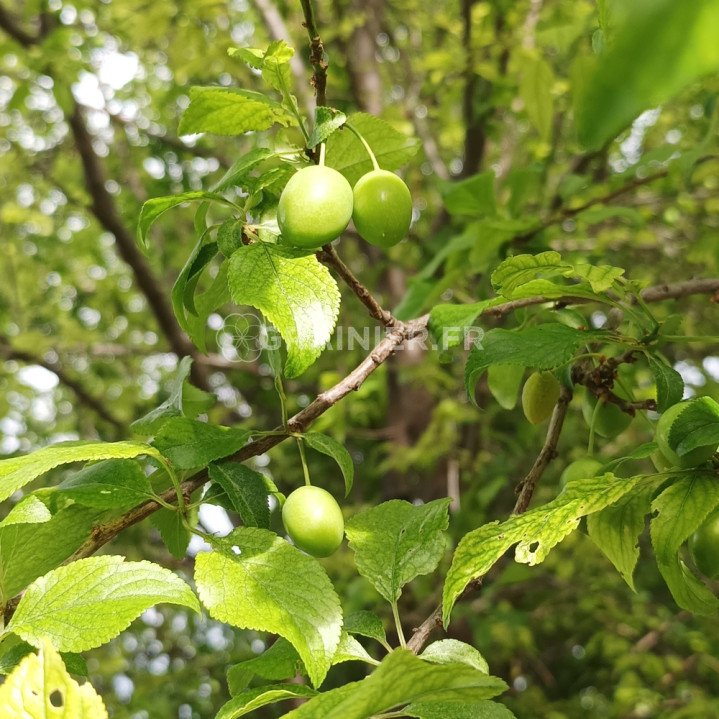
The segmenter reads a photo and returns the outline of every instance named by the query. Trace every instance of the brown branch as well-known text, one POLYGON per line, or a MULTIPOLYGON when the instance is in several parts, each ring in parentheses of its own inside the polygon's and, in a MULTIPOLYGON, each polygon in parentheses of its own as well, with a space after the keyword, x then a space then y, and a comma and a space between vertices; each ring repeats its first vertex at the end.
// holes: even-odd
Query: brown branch
POLYGON ((712 300, 719 303, 719 278, 699 278, 680 282, 672 283, 668 283, 646 288, 640 293, 643 300, 647 302, 655 302, 670 299, 676 299, 690 295, 699 294, 709 294, 713 295, 712 300))
POLYGON ((54 362, 28 352, 12 348, 3 336, 0 340, 0 355, 8 359, 16 360, 23 363, 41 366, 56 375, 61 383, 73 391, 79 402, 93 411, 102 419, 113 426, 120 432, 127 430, 127 425, 115 416, 103 405, 101 401, 86 390, 83 382, 69 374, 58 362, 54 362))
POLYGON ((305 20, 303 24, 307 31, 310 42, 310 55, 309 59, 314 71, 312 79, 312 84, 315 89, 317 102, 318 107, 326 105, 326 87, 328 63, 322 40, 319 34, 317 27, 312 0, 301 0, 301 4, 305 20))
MULTIPOLYGON (((568 409, 572 396, 571 391, 563 387, 558 401, 554 409, 543 446, 532 467, 518 487, 518 495, 512 512, 512 516, 524 513, 528 507, 537 485, 547 467, 556 456, 556 450, 568 409)), ((415 631, 407 643, 407 647, 416 654, 422 650, 432 632, 442 626, 442 606, 440 603, 415 631)), ((478 591, 482 586, 484 577, 479 577, 469 583, 458 599, 465 598, 469 595, 478 591)))
POLYGON ((388 327, 396 326, 397 321, 389 311, 383 309, 371 293, 356 277, 351 270, 341 259, 332 245, 328 243, 317 254, 318 259, 335 269, 338 274, 363 304, 367 307, 370 315, 388 327))

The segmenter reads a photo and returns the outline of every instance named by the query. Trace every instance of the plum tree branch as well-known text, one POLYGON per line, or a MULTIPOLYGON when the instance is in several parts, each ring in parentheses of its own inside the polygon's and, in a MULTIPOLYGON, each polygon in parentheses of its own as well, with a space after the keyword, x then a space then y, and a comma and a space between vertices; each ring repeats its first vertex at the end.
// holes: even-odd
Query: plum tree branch
POLYGON ((312 0, 301 0, 301 4, 304 16, 304 25, 308 33, 310 44, 310 62, 313 68, 312 84, 315 89, 316 94, 317 106, 324 106, 326 103, 326 87, 328 63, 323 43, 318 31, 314 11, 312 0))
POLYGON ((390 312, 382 308, 372 294, 357 278, 348 266, 341 259, 332 244, 327 244, 317 254, 318 259, 332 267, 368 310, 370 315, 387 327, 395 326, 397 321, 390 312))

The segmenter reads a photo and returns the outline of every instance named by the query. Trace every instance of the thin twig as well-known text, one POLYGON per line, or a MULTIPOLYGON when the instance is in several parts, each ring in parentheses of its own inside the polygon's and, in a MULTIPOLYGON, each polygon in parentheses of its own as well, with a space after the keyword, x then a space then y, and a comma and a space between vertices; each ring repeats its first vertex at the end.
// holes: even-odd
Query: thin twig
POLYGON ((301 0, 301 4, 305 20, 303 24, 307 30, 308 35, 310 42, 310 55, 309 59, 314 71, 312 79, 312 84, 315 89, 318 107, 326 105, 326 87, 328 63, 322 40, 319 34, 317 27, 312 0, 301 0))

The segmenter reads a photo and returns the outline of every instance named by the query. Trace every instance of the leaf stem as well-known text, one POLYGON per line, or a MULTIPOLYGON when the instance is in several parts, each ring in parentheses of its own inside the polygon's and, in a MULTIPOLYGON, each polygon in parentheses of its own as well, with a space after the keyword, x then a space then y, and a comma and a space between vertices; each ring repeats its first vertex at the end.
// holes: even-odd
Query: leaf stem
POLYGON ((320 167, 324 167, 325 165, 326 147, 326 143, 322 142, 320 146, 320 152, 319 161, 318 163, 320 167))
POLYGON ((304 475, 305 485, 311 486, 311 482, 305 451, 303 440, 300 436, 295 436, 301 460, 304 475))
POLYGON ((358 130, 349 123, 345 123, 345 126, 358 138, 365 148, 368 154, 373 165, 373 169, 376 171, 381 169, 377 161, 376 157, 368 143, 358 130))
POLYGON ((406 648, 406 640, 403 631, 401 621, 399 614, 397 602, 395 601, 391 603, 393 616, 399 641, 402 648, 406 648))

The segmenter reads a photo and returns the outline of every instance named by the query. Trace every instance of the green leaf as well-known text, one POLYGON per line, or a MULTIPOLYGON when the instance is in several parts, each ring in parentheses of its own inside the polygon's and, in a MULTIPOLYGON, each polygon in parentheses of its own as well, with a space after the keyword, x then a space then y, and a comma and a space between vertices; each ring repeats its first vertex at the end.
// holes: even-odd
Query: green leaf
POLYGON ((81 652, 101 645, 118 635, 145 610, 161 602, 177 604, 199 612, 200 608, 197 599, 185 582, 169 570, 149 562, 126 562, 123 556, 99 556, 79 560, 58 568, 39 578, 25 591, 6 630, 19 636, 31 644, 39 647, 43 639, 49 639, 58 650, 81 652))
POLYGON ((506 410, 511 410, 516 406, 520 387, 524 375, 525 369, 522 365, 493 364, 488 369, 488 386, 492 395, 501 407, 506 410))
POLYGON ((538 132, 542 141, 550 141, 554 114, 554 104, 551 92, 555 79, 551 66, 541 57, 526 54, 522 59, 522 68, 519 83, 519 94, 523 101, 530 120, 538 132))
POLYGON ((352 636, 343 630, 339 645, 332 661, 332 666, 351 661, 360 661, 378 666, 379 662, 372 658, 360 643, 352 636))
POLYGON ((415 717, 419 719, 516 719, 514 714, 502 705, 491 701, 481 701, 472 703, 426 702, 413 703, 403 710, 408 717, 415 717))
POLYGON ((388 602, 393 603, 399 599, 403 586, 419 575, 431 573, 436 568, 444 553, 446 545, 444 533, 448 525, 448 509, 451 499, 438 499, 423 505, 415 505, 402 500, 392 500, 364 510, 356 514, 347 522, 346 531, 350 546, 355 553, 355 560, 359 573, 370 581, 388 602))
POLYGON ((178 130, 180 135, 207 132, 222 135, 240 135, 250 131, 266 130, 276 124, 288 126, 296 122, 294 117, 284 109, 281 104, 258 92, 222 87, 192 87, 189 92, 190 104, 181 119, 178 130))
POLYGON ((385 629, 382 621, 377 615, 370 611, 360 610, 346 617, 344 621, 344 630, 351 634, 363 636, 377 641, 383 644, 387 644, 385 629))
POLYGON ((234 205, 221 195, 212 192, 202 191, 192 191, 174 195, 152 198, 143 203, 138 220, 137 235, 138 244, 144 249, 148 248, 147 236, 150 228, 157 219, 168 210, 188 202, 197 201, 214 201, 231 207, 234 205))
POLYGON ((341 444, 328 435, 317 433, 308 433, 302 436, 306 444, 317 451, 334 459, 340 468, 344 479, 345 489, 345 496, 349 495, 353 485, 354 475, 354 464, 348 450, 341 444))
POLYGON ((179 511, 164 508, 155 512, 151 517, 151 523, 159 532, 163 542, 172 556, 178 559, 183 559, 186 555, 191 537, 190 531, 182 521, 182 517, 179 511))
MULTIPOLYGON (((395 129, 386 122, 372 115, 364 113, 357 113, 349 116, 347 121, 364 137, 374 153, 380 166, 386 170, 395 170, 408 162, 415 154, 419 147, 419 141, 395 129)), ((355 135, 347 130, 333 133, 327 140, 326 164, 342 173, 353 186, 360 177, 373 169, 372 164, 364 147, 355 135)))
POLYGON ((315 109, 315 123, 308 142, 308 147, 313 148, 321 143, 326 141, 332 134, 346 123, 347 117, 344 113, 329 107, 320 106, 315 109))
POLYGON ((233 57, 239 57, 251 67, 262 71, 262 78, 268 86, 280 92, 284 98, 288 98, 291 86, 291 73, 289 64, 294 54, 294 49, 283 40, 276 40, 271 43, 265 51, 251 48, 232 48, 228 50, 228 54, 233 57))
POLYGON ((467 643, 452 639, 443 639, 429 644, 419 656, 426 661, 439 664, 448 664, 452 663, 465 664, 472 667, 477 670, 487 674, 489 673, 489 667, 486 661, 479 651, 467 643))
POLYGON ((240 516, 245 526, 269 529, 270 515, 267 489, 263 475, 240 463, 234 462, 226 462, 209 465, 209 478, 225 492, 234 509, 240 516))
POLYGON ((597 266, 588 264, 576 264, 573 268, 571 274, 583 280, 588 281, 593 291, 597 293, 605 292, 614 286, 615 281, 625 274, 625 270, 617 267, 606 265, 597 266))
POLYGON ((554 369, 570 361, 582 345, 596 340, 604 336, 602 331, 583 330, 575 329, 559 323, 547 323, 516 330, 494 329, 487 332, 479 345, 471 350, 465 367, 465 384, 468 394, 472 397, 475 384, 490 365, 496 364, 521 366, 542 370, 554 369))
POLYGON ((208 289, 204 292, 195 295, 194 302, 196 314, 188 316, 186 330, 193 343, 203 352, 207 352, 206 336, 207 332, 207 323, 209 315, 226 303, 230 298, 227 280, 228 263, 224 262, 220 267, 217 275, 208 289))
POLYGON ((254 528, 238 528, 221 542, 217 542, 214 551, 197 555, 195 567, 195 579, 200 597, 212 617, 240 628, 247 628, 279 634, 291 642, 304 662, 313 685, 318 687, 327 673, 340 640, 342 617, 338 598, 330 581, 321 565, 270 531, 254 528))
POLYGON ((211 192, 220 192, 235 186, 241 186, 242 182, 249 174, 254 169, 264 161, 272 156, 272 151, 267 148, 259 147, 252 150, 236 159, 220 180, 215 183, 211 188, 211 192))
POLYGON ((229 260, 229 286, 233 300, 240 305, 250 305, 260 310, 277 329, 287 345, 287 358, 285 373, 288 378, 298 377, 316 360, 329 340, 336 323, 340 302, 340 293, 327 268, 320 264, 314 255, 294 249, 260 242, 240 249, 229 260))
POLYGON ((681 412, 679 416, 672 426, 669 435, 669 441, 670 447, 674 448, 678 455, 682 456, 701 446, 713 445, 719 445, 719 403, 709 397, 700 397, 693 400, 689 406, 681 412))
POLYGON ((601 510, 619 500, 642 480, 643 476, 628 478, 618 478, 610 473, 598 477, 569 482, 562 493, 553 501, 500 523, 492 522, 466 534, 459 543, 445 581, 443 596, 443 621, 447 627, 454 604, 470 581, 485 575, 496 561, 515 544, 515 558, 517 562, 534 565, 542 562, 551 550, 578 526, 582 517, 601 510))
POLYGON ((227 671, 228 684, 231 695, 239 694, 247 687, 253 677, 257 676, 269 681, 280 681, 290 679, 299 674, 306 674, 306 670, 296 650, 290 642, 280 637, 260 655, 232 666, 227 671))
POLYGON ((719 612, 719 600, 687 567, 682 560, 679 553, 684 543, 719 503, 719 483, 713 474, 696 471, 676 480, 652 502, 652 510, 656 513, 650 525, 651 538, 658 566, 678 606, 698 614, 707 615, 719 612))
POLYGON ((153 493, 149 481, 142 468, 136 461, 123 459, 110 459, 88 466, 65 480, 57 487, 57 491, 84 505, 104 509, 123 509, 132 507, 150 499, 153 493))
MULTIPOLYGON (((654 377, 657 390, 657 412, 664 413, 667 409, 681 400, 684 392, 684 382, 681 375, 662 358, 657 357, 653 355, 647 355, 648 363, 654 377)), ((717 442, 719 445, 719 438, 717 442)))
POLYGON ((0 606, 4 604, 34 580, 68 559, 89 536, 93 526, 102 515, 100 511, 76 505, 71 505, 57 512, 49 521, 38 524, 15 524, 0 528, 0 606))
POLYGON ((613 504, 587 517, 587 528, 590 537, 611 562, 631 589, 636 592, 633 575, 639 556, 639 538, 645 527, 645 519, 650 510, 652 498, 658 483, 664 479, 656 477, 640 485, 613 504))
POLYGON ((25 485, 60 465, 71 463, 116 458, 133 458, 144 454, 162 461, 162 457, 157 450, 150 446, 139 442, 123 441, 114 443, 73 441, 47 446, 28 455, 10 458, 0 461, 0 501, 5 500, 25 485))
POLYGON ((496 202, 494 185, 495 177, 494 172, 486 171, 463 180, 443 183, 441 187, 444 205, 449 213, 453 215, 476 217, 496 214, 496 202))
POLYGON ((714 0, 697 0, 687 3, 670 0, 636 0, 628 5, 611 45, 582 73, 580 86, 575 89, 575 114, 580 141, 589 149, 598 149, 615 136, 643 111, 663 103, 696 79, 719 69, 719 45, 716 41, 715 30, 719 25, 719 4, 714 0))
POLYGON ((485 310, 501 302, 496 299, 490 299, 468 304, 440 304, 433 307, 430 313, 428 328, 433 338, 442 349, 449 349, 458 345, 464 341, 466 350, 470 348, 466 345, 468 339, 476 339, 467 330, 485 310))
POLYGON ((491 282, 496 291, 508 298, 512 297, 512 292, 529 281, 542 277, 549 277, 564 273, 568 270, 572 270, 572 265, 563 261, 560 254, 555 251, 547 251, 535 255, 525 254, 516 255, 508 258, 498 265, 491 275, 491 282))
POLYGON ((315 696, 317 692, 311 688, 300 684, 288 684, 284 685, 275 685, 250 689, 234 697, 221 707, 215 719, 236 719, 266 705, 290 699, 306 698, 315 696))
POLYGON ((101 699, 87 681, 81 686, 69 675, 60 656, 48 642, 43 642, 39 653, 27 655, 0 687, 0 704, 4 719, 107 719, 108 715, 101 699), (61 709, 57 705, 58 695, 62 701, 61 709))
POLYGON ((178 469, 191 469, 205 466, 215 460, 234 454, 246 444, 251 434, 249 431, 236 428, 214 425, 184 417, 173 417, 163 424, 154 441, 155 447, 178 469))
POLYGON ((501 680, 461 664, 436 665, 424 661, 405 649, 396 649, 385 658, 377 669, 368 677, 361 681, 353 682, 321 694, 298 708, 285 715, 285 719, 368 719, 373 716, 393 711, 408 703, 419 701, 475 701, 493 697, 506 690, 506 684, 501 680))
POLYGON ((16 524, 37 524, 47 522, 52 518, 52 514, 44 503, 36 495, 28 495, 19 501, 10 511, 0 523, 0 528, 16 524))

